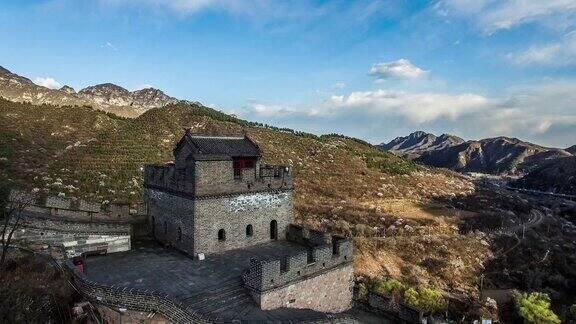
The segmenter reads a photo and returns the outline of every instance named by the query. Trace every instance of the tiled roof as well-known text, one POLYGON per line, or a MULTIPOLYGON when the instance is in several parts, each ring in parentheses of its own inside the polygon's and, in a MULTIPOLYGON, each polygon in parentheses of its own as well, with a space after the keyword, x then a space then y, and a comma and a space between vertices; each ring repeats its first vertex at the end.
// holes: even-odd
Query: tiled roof
POLYGON ((228 157, 257 157, 261 156, 261 151, 257 145, 247 137, 208 136, 198 135, 188 133, 185 135, 187 144, 191 145, 193 157, 196 159, 206 159, 228 157))

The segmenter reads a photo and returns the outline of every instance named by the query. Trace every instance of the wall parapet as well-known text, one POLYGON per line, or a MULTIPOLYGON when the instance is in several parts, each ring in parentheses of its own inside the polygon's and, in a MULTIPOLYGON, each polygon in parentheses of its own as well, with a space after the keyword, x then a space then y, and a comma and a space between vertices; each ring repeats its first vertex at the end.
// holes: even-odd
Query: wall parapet
POLYGON ((20 226, 25 228, 29 228, 51 230, 64 233, 91 234, 122 234, 131 235, 132 227, 130 223, 109 222, 81 222, 62 219, 58 219, 54 217, 48 217, 40 213, 27 212, 22 219, 20 226))
POLYGON ((105 220, 112 222, 128 222, 130 214, 142 215, 142 212, 146 213, 146 206, 141 204, 136 205, 132 212, 132 206, 128 204, 112 202, 102 203, 92 202, 82 199, 69 197, 51 196, 35 196, 25 208, 25 210, 32 213, 43 214, 52 217, 57 217, 58 219, 84 222, 88 221, 92 222, 94 219, 105 220))
MULTIPOLYGON (((256 192, 261 192, 275 190, 293 190, 293 175, 291 166, 279 165, 271 165, 261 164, 258 169, 245 169, 243 172, 250 175, 236 179, 229 179, 228 190, 223 190, 219 194, 223 195, 256 192)), ((214 194, 204 193, 194 177, 186 178, 186 171, 183 173, 175 167, 174 163, 168 163, 164 165, 146 165, 144 173, 144 183, 145 187, 153 188, 171 192, 178 192, 192 197, 215 196, 214 194)))
POLYGON ((176 323, 214 323, 214 321, 207 317, 202 315, 187 311, 185 307, 180 303, 172 299, 169 295, 160 293, 152 290, 143 290, 139 289, 104 285, 91 281, 82 273, 77 270, 69 259, 64 263, 68 271, 72 276, 75 285, 82 294, 93 302, 110 306, 140 311, 153 312, 157 312, 165 316, 176 323))
POLYGON ((308 230, 296 225, 290 225, 287 232, 287 239, 300 245, 307 247, 306 250, 291 255, 287 255, 279 259, 273 259, 263 260, 251 259, 249 267, 243 275, 243 280, 245 284, 249 289, 260 292, 277 288, 308 277, 317 275, 353 261, 353 244, 351 239, 333 235, 331 236, 321 232, 312 230, 308 230))
MULTIPOLYGON (((75 287, 88 299, 96 304, 101 304, 113 307, 124 308, 131 310, 150 312, 156 312, 166 317, 175 323, 190 323, 194 324, 215 323, 242 323, 242 321, 228 321, 222 318, 215 318, 194 312, 178 301, 173 299, 169 295, 152 290, 147 290, 105 285, 91 281, 82 273, 77 270, 69 258, 64 263, 64 268, 72 277, 75 287)), ((349 323, 357 321, 355 317, 344 313, 338 314, 325 314, 321 316, 305 319, 291 320, 287 321, 279 320, 274 322, 281 323, 300 323, 304 324, 309 323, 349 323)))

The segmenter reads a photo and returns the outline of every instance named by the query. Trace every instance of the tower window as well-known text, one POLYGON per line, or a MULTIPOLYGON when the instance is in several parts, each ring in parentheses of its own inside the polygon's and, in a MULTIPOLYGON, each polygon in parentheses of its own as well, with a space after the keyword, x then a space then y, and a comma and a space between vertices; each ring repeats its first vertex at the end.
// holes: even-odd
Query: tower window
POLYGON ((250 224, 246 226, 246 236, 248 237, 252 237, 253 235, 253 226, 250 224))
POLYGON ((224 229, 220 229, 218 232, 218 241, 225 241, 226 239, 226 234, 224 229))
POLYGON ((242 170, 245 169, 250 168, 254 168, 256 163, 256 159, 252 158, 233 158, 233 162, 234 176, 235 179, 241 179, 242 177, 242 170))
POLYGON ((270 239, 275 240, 279 239, 278 238, 278 233, 277 222, 276 220, 272 220, 270 224, 270 239))

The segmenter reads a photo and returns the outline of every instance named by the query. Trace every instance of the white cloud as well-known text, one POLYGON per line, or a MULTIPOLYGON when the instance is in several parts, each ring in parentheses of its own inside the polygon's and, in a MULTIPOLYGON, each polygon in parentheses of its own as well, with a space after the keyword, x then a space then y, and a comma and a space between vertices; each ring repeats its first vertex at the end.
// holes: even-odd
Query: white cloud
POLYGON ((137 86, 132 90, 134 91, 146 89, 151 88, 157 88, 154 85, 150 84, 142 84, 137 86))
POLYGON ((261 101, 253 100, 249 100, 247 107, 248 112, 257 116, 266 117, 276 117, 294 114, 295 112, 293 109, 285 107, 286 106, 281 105, 266 103, 261 101))
POLYGON ((436 5, 437 12, 444 16, 451 17, 462 17, 474 20, 484 32, 490 34, 505 29, 509 29, 524 24, 536 22, 546 24, 558 28, 567 28, 574 25, 574 18, 576 14, 576 0, 441 0, 436 5))
POLYGON ((420 93, 411 93, 399 91, 389 91, 380 89, 375 91, 354 92, 346 96, 331 96, 330 103, 335 109, 331 112, 338 112, 342 109, 355 109, 356 112, 361 113, 365 112, 374 115, 382 117, 386 115, 399 115, 405 117, 412 122, 417 124, 436 120, 440 118, 447 118, 454 120, 462 115, 471 113, 489 107, 489 99, 479 95, 466 93, 462 94, 420 93))
POLYGON ((160 1, 154 0, 150 2, 158 3, 163 3, 170 6, 174 7, 174 9, 187 11, 190 12, 194 12, 212 6, 224 4, 228 2, 232 3, 236 1, 229 1, 207 0, 168 0, 160 1))
POLYGON ((538 124, 536 128, 536 132, 542 134, 547 132, 553 124, 552 122, 547 120, 543 120, 538 124))
POLYGON ((37 77, 32 81, 37 85, 52 89, 58 89, 62 87, 62 85, 52 77, 37 77))
POLYGON ((346 88, 347 84, 344 82, 338 82, 333 85, 333 89, 342 89, 346 88))
POLYGON ((118 49, 114 44, 110 42, 107 42, 100 47, 105 48, 107 48, 114 51, 117 51, 118 49))
POLYGON ((346 26, 360 23, 377 18, 395 16, 401 13, 401 6, 396 0, 372 0, 338 1, 319 2, 314 0, 284 0, 280 1, 270 0, 97 0, 98 5, 106 9, 122 9, 126 8, 151 10, 166 18, 165 13, 185 17, 202 13, 208 11, 224 13, 242 18, 246 18, 259 25, 269 25, 269 31, 275 33, 307 26, 311 21, 324 20, 337 22, 338 26, 346 26))
POLYGON ((418 78, 427 74, 428 72, 414 65, 407 59, 398 59, 400 60, 389 62, 383 62, 374 64, 370 70, 370 75, 375 76, 379 80, 383 80, 393 78, 404 78, 413 79, 418 78))
POLYGON ((553 66, 564 66, 576 64, 576 32, 572 32, 565 36, 560 41, 538 46, 532 46, 525 50, 518 53, 513 53, 506 56, 515 63, 522 65, 535 64, 553 66))
MULTIPOLYGON (((118 6, 122 5, 143 6, 150 6, 160 8, 162 7, 181 12, 193 12, 197 11, 228 2, 229 1, 217 0, 99 0, 100 3, 106 6, 118 6)), ((230 0, 229 3, 235 3, 240 1, 230 0)))
POLYGON ((479 138, 501 136, 511 136, 550 146, 565 147, 576 144, 576 110, 574 106, 576 99, 576 79, 544 79, 537 82, 520 85, 502 90, 498 95, 490 96, 472 93, 410 92, 383 89, 351 92, 345 95, 333 95, 320 103, 306 105, 272 104, 253 101, 243 117, 257 121, 319 133, 342 133, 378 142, 421 128, 441 133, 448 132, 467 138, 479 138))

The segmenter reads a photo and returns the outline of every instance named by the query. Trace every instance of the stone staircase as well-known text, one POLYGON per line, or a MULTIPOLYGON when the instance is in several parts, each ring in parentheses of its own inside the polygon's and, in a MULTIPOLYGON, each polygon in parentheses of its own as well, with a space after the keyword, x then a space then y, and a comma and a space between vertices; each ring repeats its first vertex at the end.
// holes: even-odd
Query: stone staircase
POLYGON ((226 318, 228 319, 237 317, 239 310, 250 306, 254 307, 255 304, 242 282, 240 276, 222 283, 214 287, 205 289, 201 292, 191 295, 179 298, 185 305, 187 311, 194 312, 215 320, 219 318, 226 318))

